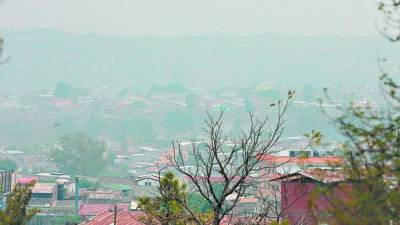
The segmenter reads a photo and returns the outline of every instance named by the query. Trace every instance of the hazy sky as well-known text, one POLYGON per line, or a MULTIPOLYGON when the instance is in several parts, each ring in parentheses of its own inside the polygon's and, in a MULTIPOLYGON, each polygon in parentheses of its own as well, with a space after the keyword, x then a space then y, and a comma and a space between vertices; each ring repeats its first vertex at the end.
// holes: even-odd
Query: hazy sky
POLYGON ((69 32, 80 32, 122 36, 165 35, 186 35, 204 33, 225 33, 243 35, 271 32, 276 33, 288 33, 316 35, 362 35, 377 34, 374 27, 375 7, 372 0, 234 0, 6 0, 0 7, 0 28, 15 28, 20 29, 43 28, 54 28, 69 32))

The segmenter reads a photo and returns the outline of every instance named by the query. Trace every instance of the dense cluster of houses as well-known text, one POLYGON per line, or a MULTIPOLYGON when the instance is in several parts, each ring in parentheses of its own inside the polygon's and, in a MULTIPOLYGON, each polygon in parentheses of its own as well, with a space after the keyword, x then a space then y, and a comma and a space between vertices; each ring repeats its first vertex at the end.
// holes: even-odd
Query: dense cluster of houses
MULTIPOLYGON (((158 175, 157 170, 147 170, 157 164, 161 166, 168 166, 168 156, 172 152, 166 152, 158 157, 154 165, 141 165, 145 168, 140 174, 133 172, 127 176, 118 178, 107 177, 99 178, 81 177, 77 179, 61 173, 39 173, 32 176, 21 176, 12 171, 1 171, 1 182, 4 197, 10 192, 12 185, 19 183, 23 184, 35 182, 29 207, 41 210, 29 224, 34 225, 43 225, 52 224, 52 219, 60 217, 79 217, 82 224, 91 225, 110 225, 115 218, 121 224, 142 224, 141 219, 144 215, 137 207, 138 200, 143 197, 157 197, 158 175), (101 187, 94 188, 78 186, 81 180, 96 182, 102 182, 101 187)), ((332 151, 320 150, 306 151, 288 149, 275 154, 261 156, 260 170, 250 178, 252 185, 238 201, 231 214, 245 217, 267 213, 269 218, 285 218, 295 224, 302 220, 312 224, 313 218, 309 211, 309 197, 317 186, 325 185, 329 187, 337 183, 346 182, 346 178, 341 174, 340 166, 342 159, 337 156, 332 156, 332 151)), ((321 197, 316 200, 318 210, 322 211, 328 206, 325 199, 321 197)), ((211 182, 217 184, 223 181, 221 177, 216 176, 211 178, 211 182)), ((184 153, 185 160, 190 161, 190 154, 184 153)), ((234 196, 229 196, 226 204, 230 204, 234 196)), ((186 182, 190 185, 190 180, 181 177, 182 182, 186 182)))

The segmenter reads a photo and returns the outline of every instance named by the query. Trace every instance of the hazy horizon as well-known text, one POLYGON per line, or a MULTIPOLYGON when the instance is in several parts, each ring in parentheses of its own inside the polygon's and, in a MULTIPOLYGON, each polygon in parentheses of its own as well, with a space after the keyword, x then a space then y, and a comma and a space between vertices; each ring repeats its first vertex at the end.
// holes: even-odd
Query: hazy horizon
POLYGON ((203 1, 183 0, 173 0, 166 2, 151 0, 144 1, 138 0, 131 1, 123 0, 108 1, 104 0, 96 1, 60 0, 56 1, 48 0, 27 1, 23 0, 6 0, 0 6, 0 28, 10 28, 19 30, 34 29, 52 29, 74 33, 90 33, 109 36, 139 37, 148 36, 176 36, 210 34, 250 35, 267 33, 290 34, 296 34, 320 36, 340 36, 377 35, 374 24, 377 14, 376 5, 372 2, 360 0, 347 1, 343 0, 331 2, 312 0, 301 2, 286 0, 264 0, 242 1, 222 0, 218 1, 208 0, 203 1))

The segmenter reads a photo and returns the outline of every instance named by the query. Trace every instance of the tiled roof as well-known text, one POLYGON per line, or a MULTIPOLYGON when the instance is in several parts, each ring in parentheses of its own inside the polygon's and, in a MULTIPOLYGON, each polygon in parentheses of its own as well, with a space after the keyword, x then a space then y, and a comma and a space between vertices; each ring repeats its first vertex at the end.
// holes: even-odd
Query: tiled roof
POLYGON ((268 155, 264 155, 260 157, 260 160, 265 161, 272 163, 283 163, 281 164, 287 163, 308 164, 331 164, 340 163, 344 160, 340 157, 329 156, 321 157, 301 157, 281 156, 268 155))
MULTIPOLYGON (((146 215, 143 212, 139 211, 133 211, 131 212, 118 212, 117 215, 117 224, 126 225, 143 225, 145 224, 139 221, 146 215)), ((104 212, 97 216, 92 220, 82 224, 85 225, 108 225, 113 224, 114 217, 114 213, 112 212, 104 212)))
MULTIPOLYGON (((112 204, 85 204, 80 208, 79 213, 79 215, 82 216, 95 216, 108 211, 109 210, 114 208, 114 205, 112 204)), ((123 212, 127 212, 129 207, 129 205, 127 204, 118 204, 117 206, 118 210, 120 210, 123 212)))

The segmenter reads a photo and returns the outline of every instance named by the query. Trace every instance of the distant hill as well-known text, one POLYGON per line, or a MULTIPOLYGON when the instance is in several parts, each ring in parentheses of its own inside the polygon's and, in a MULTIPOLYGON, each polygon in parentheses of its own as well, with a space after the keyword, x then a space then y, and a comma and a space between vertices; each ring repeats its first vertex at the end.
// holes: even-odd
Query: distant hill
POLYGON ((398 48, 394 50, 392 45, 380 37, 316 37, 281 35, 266 35, 243 37, 221 36, 193 36, 174 38, 151 37, 147 38, 125 38, 72 34, 48 30, 12 31, 6 30, 2 32, 5 39, 5 51, 12 56, 12 60, 0 68, 0 88, 9 90, 14 89, 53 88, 60 80, 91 90, 106 86, 118 89, 133 87, 141 91, 149 91, 154 84, 181 83, 190 88, 218 87, 222 85, 240 86, 268 82, 297 87, 303 87, 306 82, 317 87, 344 83, 352 84, 377 82, 378 70, 376 60, 377 56, 398 57, 398 48))

